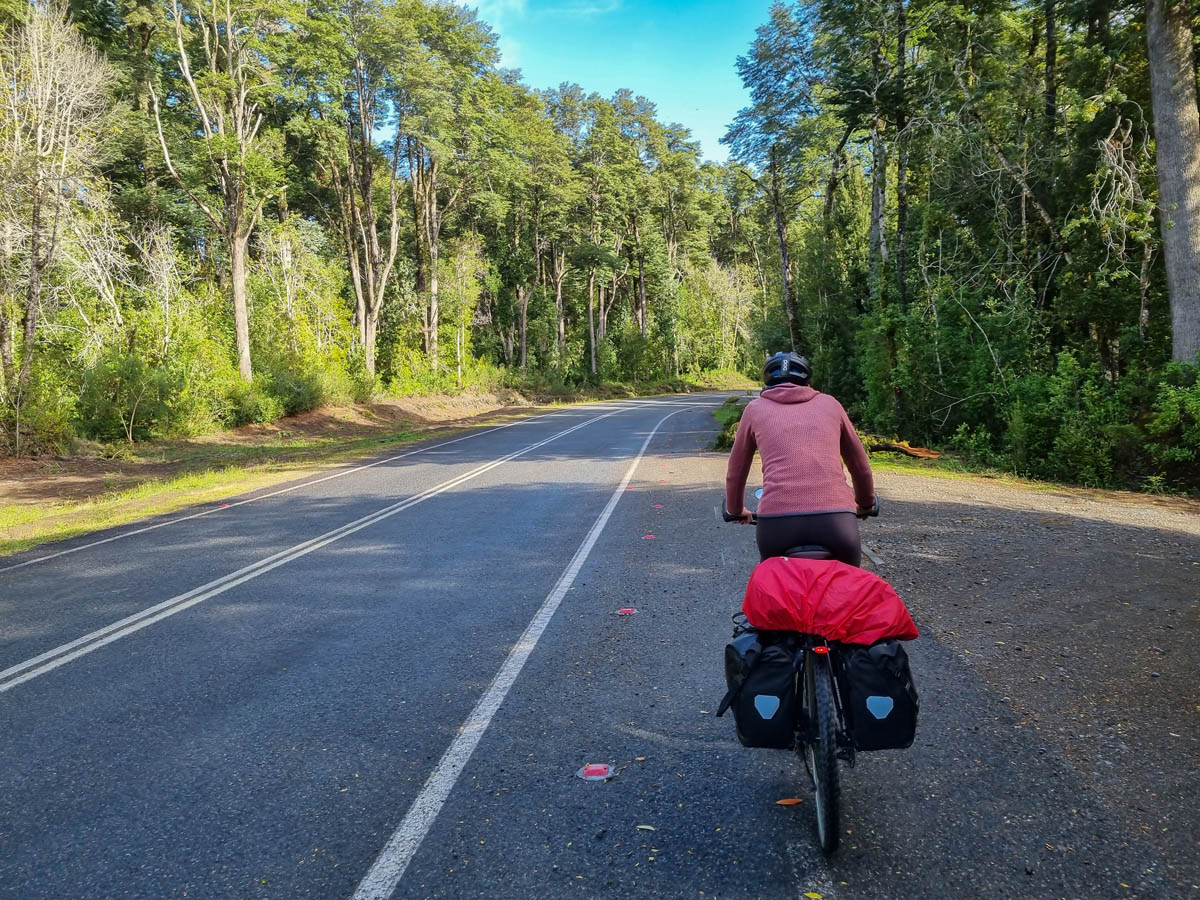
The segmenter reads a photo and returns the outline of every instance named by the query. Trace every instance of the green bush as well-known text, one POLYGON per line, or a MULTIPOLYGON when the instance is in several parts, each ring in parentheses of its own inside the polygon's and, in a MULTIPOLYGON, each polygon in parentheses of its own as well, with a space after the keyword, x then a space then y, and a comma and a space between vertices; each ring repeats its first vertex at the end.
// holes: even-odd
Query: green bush
POLYGON ((350 400, 356 403, 370 403, 379 391, 378 378, 367 373, 365 355, 362 349, 356 346, 349 355, 346 366, 350 400))
POLYGON ((724 451, 731 450, 736 437, 737 429, 745 407, 737 397, 731 397, 713 411, 713 417, 721 427, 713 445, 713 450, 724 451))
POLYGON ((10 392, 0 415, 0 445, 6 453, 26 455, 61 454, 67 452, 73 437, 72 422, 75 410, 75 402, 69 385, 49 366, 35 366, 31 380, 23 392, 10 392))
POLYGON ((103 440, 123 439, 130 443, 172 433, 176 408, 172 404, 179 394, 182 386, 178 374, 164 366, 148 365, 138 357, 113 355, 103 359, 84 373, 78 408, 78 427, 83 436, 103 440))
POLYGON ((284 415, 294 415, 316 409, 328 400, 328 385, 326 379, 320 371, 277 371, 269 375, 269 391, 280 405, 284 415))
POLYGON ((1146 427, 1149 437, 1147 449, 1152 458, 1163 468, 1163 473, 1186 487, 1194 488, 1200 485, 1200 385, 1197 368, 1184 367, 1176 363, 1168 367, 1158 388, 1153 404, 1153 414, 1146 427))
POLYGON ((260 382, 248 383, 236 378, 227 386, 224 398, 223 418, 227 425, 235 427, 251 424, 265 424, 273 421, 283 415, 283 405, 279 399, 264 388, 260 382))

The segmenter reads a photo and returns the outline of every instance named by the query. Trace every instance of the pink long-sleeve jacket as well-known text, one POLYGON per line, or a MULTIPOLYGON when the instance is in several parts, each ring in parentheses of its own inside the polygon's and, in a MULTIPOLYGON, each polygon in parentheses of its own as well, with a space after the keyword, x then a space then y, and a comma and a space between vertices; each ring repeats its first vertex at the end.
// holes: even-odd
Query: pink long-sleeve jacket
POLYGON ((762 456, 763 495, 756 512, 766 516, 869 510, 874 498, 874 483, 867 455, 839 401, 810 387, 785 384, 765 390, 743 412, 727 468, 726 507, 733 514, 743 509, 745 485, 756 449, 762 456), (853 480, 854 490, 847 483, 841 466, 844 460, 853 480))

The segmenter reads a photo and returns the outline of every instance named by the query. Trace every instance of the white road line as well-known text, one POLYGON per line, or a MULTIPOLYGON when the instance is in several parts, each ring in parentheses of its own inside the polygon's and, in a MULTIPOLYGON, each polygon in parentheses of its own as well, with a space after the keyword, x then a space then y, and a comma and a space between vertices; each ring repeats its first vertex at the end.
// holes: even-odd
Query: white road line
POLYGON ((612 496, 555 585, 505 660, 497 674, 424 785, 407 813, 355 891, 352 900, 387 900, 395 890, 405 871, 449 796, 453 787, 590 553, 629 483, 652 438, 665 421, 683 410, 677 410, 663 417, 647 437, 612 496))
POLYGON ((142 629, 266 573, 274 569, 403 511, 588 425, 624 411, 615 410, 579 423, 550 437, 492 461, 404 500, 265 558, 70 642, 0 671, 0 694, 142 629))
MULTIPOLYGON (((563 409, 554 412, 526 418, 475 432, 456 438, 336 472, 332 474, 221 506, 217 506, 184 516, 142 527, 0 568, 0 573, 11 571, 165 527, 199 518, 298 490, 405 458, 419 453, 423 453, 500 430, 563 414, 563 409)), ((576 407, 567 411, 591 409, 595 407, 576 407)))

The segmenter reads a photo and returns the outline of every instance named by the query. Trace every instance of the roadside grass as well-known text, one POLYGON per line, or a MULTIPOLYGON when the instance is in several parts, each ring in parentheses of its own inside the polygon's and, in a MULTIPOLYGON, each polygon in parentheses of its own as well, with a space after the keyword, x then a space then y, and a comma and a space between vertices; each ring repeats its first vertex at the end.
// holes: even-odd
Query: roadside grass
MULTIPOLYGON (((13 504, 0 506, 0 531, 7 535, 0 539, 0 557, 56 541, 150 517, 268 487, 377 450, 413 443, 432 437, 430 433, 398 432, 383 436, 375 436, 337 445, 334 439, 298 443, 307 446, 288 446, 283 450, 269 446, 252 453, 250 448, 238 448, 231 454, 238 462, 212 466, 210 454, 193 457, 202 468, 168 478, 147 480, 135 486, 90 499, 48 504, 13 504)), ((447 433, 464 428, 450 428, 447 433)))
MULTIPOLYGON (((417 429, 402 424, 382 433, 349 437, 343 435, 299 436, 284 432, 245 443, 202 442, 171 441, 155 444, 117 447, 111 462, 171 466, 172 473, 164 477, 150 477, 132 486, 119 490, 115 473, 112 477, 112 490, 86 499, 0 504, 0 557, 32 549, 41 545, 227 498, 305 477, 329 467, 421 441, 447 438, 475 429, 580 403, 707 390, 740 390, 752 384, 739 374, 721 373, 694 378, 669 379, 632 386, 609 383, 586 386, 576 391, 530 390, 520 399, 529 405, 517 410, 495 410, 466 424, 417 429)), ((52 466, 47 477, 53 480, 56 469, 52 466)))
POLYGON ((719 451, 731 451, 736 435, 737 427, 746 404, 740 402, 745 398, 731 397, 713 411, 713 417, 721 428, 713 442, 712 449, 719 451))
POLYGON ((0 556, 10 555, 47 543, 226 498, 300 478, 336 464, 368 456, 376 452, 436 438, 446 438, 479 427, 540 412, 541 408, 518 413, 502 414, 464 426, 417 431, 409 429, 351 439, 333 436, 303 440, 278 439, 255 445, 188 448, 167 458, 165 451, 139 459, 182 464, 188 471, 165 478, 149 479, 134 486, 81 501, 0 505, 0 556))

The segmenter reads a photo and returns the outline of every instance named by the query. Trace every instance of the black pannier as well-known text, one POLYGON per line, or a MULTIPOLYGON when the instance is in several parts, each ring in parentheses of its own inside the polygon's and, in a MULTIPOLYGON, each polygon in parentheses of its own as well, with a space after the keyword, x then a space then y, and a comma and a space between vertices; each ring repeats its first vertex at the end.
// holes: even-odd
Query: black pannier
POLYGON ((846 714, 856 749, 861 751, 908 748, 914 740, 919 708, 919 702, 905 650, 898 640, 885 640, 868 647, 844 648, 843 657, 846 714))
POLYGON ((738 738, 745 747, 791 749, 795 742, 795 720, 796 674, 800 658, 793 638, 787 637, 774 640, 760 632, 746 631, 732 640, 725 648, 725 668, 728 691, 716 714, 721 717, 727 709, 732 709, 738 738))

